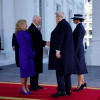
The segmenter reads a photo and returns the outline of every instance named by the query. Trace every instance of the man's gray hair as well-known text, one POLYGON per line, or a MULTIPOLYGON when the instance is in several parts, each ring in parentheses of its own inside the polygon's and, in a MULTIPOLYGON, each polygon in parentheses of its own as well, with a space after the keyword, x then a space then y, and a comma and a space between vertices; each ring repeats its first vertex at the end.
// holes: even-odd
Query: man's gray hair
POLYGON ((39 16, 40 15, 34 15, 33 17, 33 21, 37 19, 39 16))
POLYGON ((66 18, 66 16, 64 12, 59 11, 59 12, 54 13, 57 14, 55 15, 64 19, 66 18))

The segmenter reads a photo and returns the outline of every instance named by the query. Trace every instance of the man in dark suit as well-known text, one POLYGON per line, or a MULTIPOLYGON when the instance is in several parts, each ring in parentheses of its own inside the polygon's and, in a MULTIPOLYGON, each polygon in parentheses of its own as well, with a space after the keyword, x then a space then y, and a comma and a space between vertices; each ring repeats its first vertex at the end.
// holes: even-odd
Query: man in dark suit
POLYGON ((50 46, 49 63, 49 69, 54 70, 56 70, 57 84, 58 84, 57 91, 58 89, 57 93, 51 95, 54 97, 69 95, 71 95, 71 77, 70 75, 74 73, 75 69, 75 62, 74 55, 75 55, 73 43, 73 39, 72 30, 69 24, 65 19, 65 14, 62 12, 57 12, 56 15, 56 20, 58 24, 54 30, 52 31, 51 35, 50 46))
POLYGON ((16 36, 14 32, 13 34, 12 39, 12 47, 15 52, 15 59, 17 67, 19 67, 19 48, 18 44, 16 40, 16 36))
POLYGON ((43 47, 47 44, 49 43, 47 42, 42 39, 42 35, 39 29, 38 28, 38 27, 41 23, 41 17, 37 15, 34 15, 33 18, 33 22, 28 29, 28 32, 31 33, 32 41, 33 39, 33 44, 35 51, 34 64, 36 75, 32 77, 30 77, 30 88, 29 89, 34 91, 38 91, 38 90, 43 88, 41 85, 40 87, 38 83, 39 73, 41 73, 43 72, 43 60, 42 62, 43 58, 43 47))

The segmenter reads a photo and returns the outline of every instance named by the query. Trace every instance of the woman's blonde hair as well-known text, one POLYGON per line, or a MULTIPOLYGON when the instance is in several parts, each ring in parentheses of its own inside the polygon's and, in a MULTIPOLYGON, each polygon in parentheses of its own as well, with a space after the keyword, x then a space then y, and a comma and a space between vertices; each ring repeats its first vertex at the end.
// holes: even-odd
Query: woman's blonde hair
POLYGON ((27 21, 25 20, 18 20, 16 24, 15 31, 15 35, 17 35, 17 33, 19 30, 23 30, 23 25, 25 25, 27 21))

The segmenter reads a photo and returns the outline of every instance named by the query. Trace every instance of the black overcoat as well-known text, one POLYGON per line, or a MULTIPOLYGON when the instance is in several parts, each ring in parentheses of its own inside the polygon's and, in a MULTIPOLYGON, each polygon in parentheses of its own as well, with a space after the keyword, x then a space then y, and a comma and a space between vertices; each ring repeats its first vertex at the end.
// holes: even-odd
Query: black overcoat
POLYGON ((75 73, 75 69, 76 65, 75 62, 76 64, 75 58, 75 54, 73 42, 73 37, 72 30, 68 22, 64 19, 60 21, 56 27, 52 32, 51 35, 50 46, 49 61, 49 69, 53 70, 57 70, 61 72, 64 72, 66 74, 71 74, 75 73), (60 50, 61 54, 61 58, 59 59, 57 59, 55 53, 56 55, 56 50, 60 50))
POLYGON ((47 44, 45 43, 47 42, 42 40, 42 35, 38 28, 32 23, 28 29, 28 31, 31 35, 33 41, 33 45, 35 50, 34 65, 36 74, 37 73, 42 73, 43 71, 43 47, 47 44))
POLYGON ((79 23, 76 27, 73 33, 74 47, 76 53, 77 59, 78 57, 79 66, 76 71, 77 74, 86 74, 87 72, 87 70, 85 60, 84 52, 83 39, 85 34, 85 30, 82 24, 83 23, 79 23))
POLYGON ((17 67, 21 66, 19 64, 19 48, 18 44, 16 40, 16 36, 14 32, 13 34, 12 39, 12 47, 15 47, 15 58, 17 67))

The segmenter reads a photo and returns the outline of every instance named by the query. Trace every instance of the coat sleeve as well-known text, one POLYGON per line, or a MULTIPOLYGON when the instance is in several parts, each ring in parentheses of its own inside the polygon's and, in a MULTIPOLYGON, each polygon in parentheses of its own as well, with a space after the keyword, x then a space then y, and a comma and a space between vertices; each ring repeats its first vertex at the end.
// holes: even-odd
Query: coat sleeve
POLYGON ((42 40, 42 46, 45 47, 46 43, 46 41, 42 40))
POLYGON ((77 30, 76 43, 76 49, 75 47, 76 54, 78 52, 81 41, 81 37, 82 31, 81 27, 78 27, 77 30))
POLYGON ((64 27, 62 26, 58 26, 55 39, 56 39, 55 46, 55 50, 57 50, 61 51, 62 46, 64 39, 65 32, 64 31, 64 27))
POLYGON ((24 35, 19 33, 19 34, 16 38, 19 45, 19 48, 23 50, 23 51, 28 57, 33 58, 35 54, 34 47, 33 49, 31 45, 30 47, 30 39, 29 41, 28 37, 24 36, 24 35))

